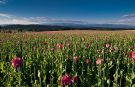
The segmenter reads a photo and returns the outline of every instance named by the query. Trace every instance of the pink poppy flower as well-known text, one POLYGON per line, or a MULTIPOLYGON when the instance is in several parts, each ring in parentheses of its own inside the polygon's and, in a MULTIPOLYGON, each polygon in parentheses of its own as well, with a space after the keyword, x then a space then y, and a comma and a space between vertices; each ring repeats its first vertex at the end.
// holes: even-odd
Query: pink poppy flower
POLYGON ((80 57, 76 56, 74 58, 73 56, 73 61, 76 62, 80 59, 78 58, 80 57))
POLYGON ((135 62, 135 52, 129 52, 129 56, 132 60, 133 61, 135 62))
POLYGON ((17 69, 18 68, 22 66, 23 62, 22 58, 19 57, 12 59, 11 63, 12 61, 12 66, 17 69))
POLYGON ((87 64, 91 62, 90 59, 86 59, 85 62, 86 64, 87 62, 87 64))
POLYGON ((111 44, 107 43, 105 45, 106 49, 107 48, 111 47, 111 44))
POLYGON ((56 47, 60 49, 63 49, 63 45, 59 43, 57 43, 56 47))
POLYGON ((135 52, 132 52, 132 58, 135 59, 135 52))
POLYGON ((103 59, 98 58, 96 61, 96 63, 97 65, 102 64, 103 60, 103 59))

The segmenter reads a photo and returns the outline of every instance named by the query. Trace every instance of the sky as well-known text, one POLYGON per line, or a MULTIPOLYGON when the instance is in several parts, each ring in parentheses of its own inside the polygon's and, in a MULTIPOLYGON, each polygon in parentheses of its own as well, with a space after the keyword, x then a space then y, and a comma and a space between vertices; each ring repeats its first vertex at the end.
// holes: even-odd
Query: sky
POLYGON ((118 24, 135 25, 135 0, 0 0, 0 24, 45 24, 58 22, 63 23, 82 23, 101 24, 118 24))

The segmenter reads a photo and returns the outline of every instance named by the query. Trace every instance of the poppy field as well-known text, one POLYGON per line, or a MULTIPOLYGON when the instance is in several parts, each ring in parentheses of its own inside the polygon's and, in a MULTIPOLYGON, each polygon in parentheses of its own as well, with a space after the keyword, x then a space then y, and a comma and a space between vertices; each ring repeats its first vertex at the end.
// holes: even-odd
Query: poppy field
POLYGON ((0 87, 135 87, 135 31, 68 31, 66 32, 39 32, 11 33, 0 33, 0 87))

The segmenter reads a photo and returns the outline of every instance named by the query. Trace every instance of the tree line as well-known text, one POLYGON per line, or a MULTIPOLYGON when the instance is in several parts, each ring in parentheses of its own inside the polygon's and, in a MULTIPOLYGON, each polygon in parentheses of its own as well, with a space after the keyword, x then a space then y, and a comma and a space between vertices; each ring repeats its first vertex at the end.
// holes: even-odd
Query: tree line
POLYGON ((14 32, 18 32, 33 31, 39 32, 42 31, 51 31, 66 30, 131 30, 131 28, 101 28, 97 27, 83 28, 78 28, 80 27, 76 28, 78 27, 75 28, 62 26, 48 25, 22 25, 16 24, 18 25, 1 25, 0 27, 0 31, 3 32, 11 33, 14 32))

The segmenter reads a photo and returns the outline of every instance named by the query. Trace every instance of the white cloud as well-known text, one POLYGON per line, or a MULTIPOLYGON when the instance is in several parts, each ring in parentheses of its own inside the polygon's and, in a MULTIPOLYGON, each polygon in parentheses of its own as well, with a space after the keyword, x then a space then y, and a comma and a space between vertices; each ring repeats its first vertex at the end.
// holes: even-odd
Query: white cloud
POLYGON ((130 14, 122 15, 117 19, 109 20, 100 21, 100 19, 98 23, 97 21, 94 23, 99 24, 119 24, 128 25, 135 26, 135 13, 130 14))
POLYGON ((0 19, 0 24, 36 24, 45 23, 46 19, 45 21, 45 17, 21 17, 9 14, 0 13, 0 17, 1 21, 0 19))
POLYGON ((60 23, 82 23, 80 24, 84 23, 88 23, 89 22, 82 21, 66 20, 62 19, 64 20, 51 19, 44 17, 22 17, 9 14, 0 13, 0 24, 45 24, 60 23))
POLYGON ((123 15, 122 18, 135 18, 135 13, 131 14, 123 15))
POLYGON ((135 19, 122 19, 120 20, 116 23, 123 24, 130 25, 134 25, 135 27, 135 19))
POLYGON ((135 26, 135 13, 131 14, 129 14, 121 16, 121 18, 116 21, 115 24, 122 24, 131 25, 135 26))
POLYGON ((2 17, 11 18, 13 15, 6 14, 0 13, 0 17, 2 17))
POLYGON ((80 24, 84 24, 89 23, 87 21, 75 20, 71 20, 67 19, 69 20, 61 19, 62 20, 51 19, 53 20, 48 20, 52 23, 72 23, 76 24, 74 23, 80 24))
POLYGON ((5 4, 7 1, 8 0, 0 0, 0 4, 5 4))
POLYGON ((45 17, 31 17, 27 19, 34 22, 38 22, 38 24, 48 23, 50 19, 49 19, 45 17))

